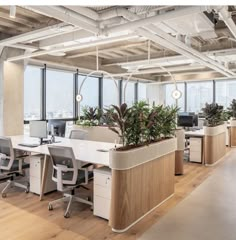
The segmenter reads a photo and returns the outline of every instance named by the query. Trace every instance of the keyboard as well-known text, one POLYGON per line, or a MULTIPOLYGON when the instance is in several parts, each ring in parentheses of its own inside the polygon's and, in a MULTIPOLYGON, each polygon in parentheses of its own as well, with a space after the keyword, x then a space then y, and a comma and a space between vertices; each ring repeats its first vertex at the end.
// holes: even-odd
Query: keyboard
POLYGON ((30 148, 36 147, 40 146, 38 145, 40 144, 32 143, 21 143, 17 145, 25 147, 32 147, 30 148))

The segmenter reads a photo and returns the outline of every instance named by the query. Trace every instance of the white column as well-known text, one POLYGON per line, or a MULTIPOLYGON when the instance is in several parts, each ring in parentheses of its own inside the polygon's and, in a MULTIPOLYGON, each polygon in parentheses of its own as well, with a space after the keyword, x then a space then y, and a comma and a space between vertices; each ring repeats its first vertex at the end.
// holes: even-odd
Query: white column
POLYGON ((23 62, 19 63, 9 62, 5 61, 6 57, 10 52, 11 55, 13 50, 8 49, 5 51, 9 53, 5 53, 4 52, 0 60, 0 135, 18 135, 23 134, 23 130, 24 126, 23 122, 24 120, 24 66, 23 62))

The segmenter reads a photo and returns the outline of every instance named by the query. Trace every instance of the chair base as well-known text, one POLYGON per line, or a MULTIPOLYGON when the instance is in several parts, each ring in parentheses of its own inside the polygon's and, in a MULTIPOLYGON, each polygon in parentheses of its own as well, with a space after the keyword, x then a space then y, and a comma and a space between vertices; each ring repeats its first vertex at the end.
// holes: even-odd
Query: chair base
POLYGON ((3 189, 1 193, 2 197, 2 198, 6 198, 6 195, 9 189, 13 187, 17 187, 25 189, 25 192, 28 193, 29 193, 29 183, 27 183, 27 185, 22 184, 18 182, 16 182, 12 180, 9 180, 8 179, 7 184, 4 189, 3 189))
POLYGON ((70 211, 72 204, 72 202, 79 202, 87 204, 91 206, 92 208, 93 206, 93 202, 89 201, 79 197, 77 197, 73 195, 64 193, 63 197, 59 199, 49 202, 48 206, 48 210, 53 210, 53 205, 58 203, 62 201, 68 201, 68 204, 65 212, 64 215, 65 218, 69 218, 70 216, 70 211))

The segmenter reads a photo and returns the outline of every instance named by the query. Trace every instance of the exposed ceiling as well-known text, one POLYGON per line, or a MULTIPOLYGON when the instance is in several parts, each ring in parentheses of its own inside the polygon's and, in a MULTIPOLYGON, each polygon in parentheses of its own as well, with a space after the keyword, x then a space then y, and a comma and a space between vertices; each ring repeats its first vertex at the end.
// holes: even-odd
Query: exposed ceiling
POLYGON ((17 61, 26 60, 56 64, 90 71, 98 69, 107 71, 117 77, 129 77, 131 74, 134 78, 153 81, 169 81, 171 73, 177 80, 186 80, 196 78, 202 79, 217 78, 234 78, 236 74, 236 8, 232 6, 194 6, 190 7, 170 6, 91 6, 87 7, 75 6, 17 6, 15 18, 10 17, 10 6, 0 6, 0 49, 5 48, 12 50, 17 49, 24 49, 24 54, 17 51, 6 59, 10 61, 17 61))

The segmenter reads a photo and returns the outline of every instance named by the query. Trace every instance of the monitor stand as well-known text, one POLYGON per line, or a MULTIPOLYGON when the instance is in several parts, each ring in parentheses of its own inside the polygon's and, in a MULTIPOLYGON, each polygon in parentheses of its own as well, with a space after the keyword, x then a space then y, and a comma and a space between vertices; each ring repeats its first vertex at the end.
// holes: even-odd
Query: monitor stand
POLYGON ((46 144, 50 143, 50 140, 46 139, 48 140, 43 140, 43 138, 39 138, 40 142, 40 145, 46 144))

